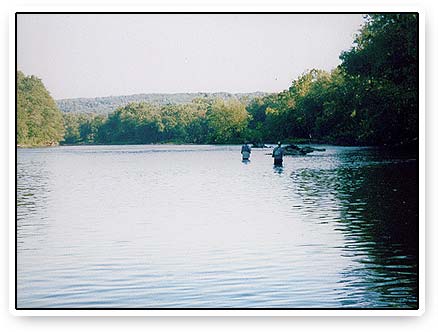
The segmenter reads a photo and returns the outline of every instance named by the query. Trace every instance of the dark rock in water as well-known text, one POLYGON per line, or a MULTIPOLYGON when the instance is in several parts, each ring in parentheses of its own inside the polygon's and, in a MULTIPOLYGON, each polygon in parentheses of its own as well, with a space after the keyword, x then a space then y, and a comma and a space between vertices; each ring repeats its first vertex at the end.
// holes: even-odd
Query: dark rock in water
POLYGON ((296 145, 292 144, 288 145, 284 148, 285 155, 305 155, 309 153, 311 153, 315 151, 325 151, 325 149, 321 148, 316 148, 308 146, 302 147, 302 148, 296 145))
POLYGON ((252 146, 252 148, 270 148, 270 146, 268 146, 263 143, 253 143, 252 146))
POLYGON ((316 148, 308 146, 304 146, 306 147, 302 147, 301 150, 302 151, 306 153, 310 153, 316 151, 325 151, 325 149, 321 148, 316 148))
POLYGON ((291 144, 293 145, 289 145, 284 148, 284 155, 305 155, 306 153, 302 151, 301 150, 298 146, 291 144))
POLYGON ((302 150, 301 151, 307 154, 308 153, 310 153, 314 151, 312 148, 308 147, 304 147, 300 149, 302 150))

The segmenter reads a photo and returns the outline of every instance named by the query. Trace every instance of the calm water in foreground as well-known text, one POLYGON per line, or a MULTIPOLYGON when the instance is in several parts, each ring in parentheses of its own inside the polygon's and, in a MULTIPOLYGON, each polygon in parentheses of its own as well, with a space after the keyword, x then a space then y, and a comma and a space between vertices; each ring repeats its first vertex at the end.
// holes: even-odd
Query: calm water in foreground
POLYGON ((326 146, 327 151, 301 156, 285 157, 283 168, 274 168, 268 149, 254 149, 249 163, 241 163, 239 146, 194 146, 139 145, 135 146, 85 146, 17 150, 17 303, 19 308, 87 307, 140 308, 252 308, 415 308, 417 304, 418 204, 418 165, 416 160, 368 148, 326 146))

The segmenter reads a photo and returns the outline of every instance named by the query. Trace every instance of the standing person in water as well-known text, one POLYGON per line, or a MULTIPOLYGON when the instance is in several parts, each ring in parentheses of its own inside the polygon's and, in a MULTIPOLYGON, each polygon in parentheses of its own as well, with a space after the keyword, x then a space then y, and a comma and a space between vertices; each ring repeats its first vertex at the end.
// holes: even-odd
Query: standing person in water
POLYGON ((251 149, 247 143, 246 141, 242 146, 241 148, 242 160, 244 161, 248 161, 251 153, 251 149))
POLYGON ((281 146, 281 142, 278 142, 277 148, 276 146, 273 151, 272 156, 274 159, 274 165, 277 166, 283 166, 283 160, 284 150, 281 146))

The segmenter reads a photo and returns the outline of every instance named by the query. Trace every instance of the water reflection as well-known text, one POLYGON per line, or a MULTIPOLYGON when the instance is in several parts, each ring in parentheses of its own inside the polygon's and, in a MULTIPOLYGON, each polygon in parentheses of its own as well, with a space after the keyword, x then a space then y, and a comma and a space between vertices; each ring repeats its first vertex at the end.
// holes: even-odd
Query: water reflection
POLYGON ((17 165, 17 229, 18 233, 17 240, 17 248, 19 252, 23 247, 24 239, 29 239, 31 244, 27 247, 37 248, 46 241, 48 226, 47 214, 40 213, 41 210, 46 211, 50 192, 49 185, 50 174, 45 166, 44 161, 31 160, 28 167, 24 167, 25 163, 19 162, 17 165))
POLYGON ((291 191, 299 195, 306 213, 312 212, 317 214, 320 222, 337 222, 336 230, 344 234, 345 242, 342 248, 343 256, 351 258, 353 263, 343 270, 339 283, 339 288, 354 289, 348 299, 342 299, 343 306, 356 306, 359 302, 362 306, 387 307, 389 302, 394 307, 417 307, 418 291, 417 283, 418 277, 418 163, 414 160, 382 160, 377 151, 370 150, 360 154, 345 153, 338 156, 340 168, 298 169, 291 173, 291 191))
POLYGON ((273 168, 274 172, 278 174, 282 174, 284 171, 283 166, 274 165, 273 168))

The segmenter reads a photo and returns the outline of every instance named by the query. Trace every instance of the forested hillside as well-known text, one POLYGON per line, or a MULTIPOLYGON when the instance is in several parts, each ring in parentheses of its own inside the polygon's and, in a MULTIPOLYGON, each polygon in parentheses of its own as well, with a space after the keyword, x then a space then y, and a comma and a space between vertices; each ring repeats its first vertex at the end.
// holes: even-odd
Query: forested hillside
POLYGON ((142 102, 160 105, 177 104, 182 104, 189 103, 193 100, 198 98, 219 99, 226 100, 236 98, 242 101, 247 101, 257 97, 261 97, 268 94, 263 92, 245 93, 234 93, 234 94, 225 92, 205 93, 200 92, 198 93, 154 93, 138 94, 122 96, 116 96, 89 98, 77 98, 56 100, 56 102, 61 111, 68 113, 92 113, 105 115, 116 110, 119 107, 125 106, 130 103, 140 103, 142 102))

